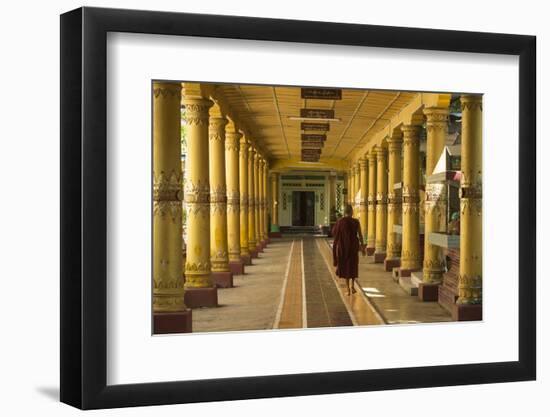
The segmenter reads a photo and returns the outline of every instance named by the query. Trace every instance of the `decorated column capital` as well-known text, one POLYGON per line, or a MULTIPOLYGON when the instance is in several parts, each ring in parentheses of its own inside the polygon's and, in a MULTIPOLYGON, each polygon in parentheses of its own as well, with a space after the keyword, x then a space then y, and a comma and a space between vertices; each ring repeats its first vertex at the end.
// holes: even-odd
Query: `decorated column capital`
POLYGON ((449 108, 447 107, 428 107, 423 110, 426 117, 426 128, 428 132, 432 131, 445 130, 446 132, 448 122, 449 108))
POLYGON ((185 96, 182 101, 185 109, 185 120, 188 126, 202 126, 200 125, 208 126, 209 122, 209 110, 212 106, 213 102, 209 99, 202 97, 189 96, 185 96))

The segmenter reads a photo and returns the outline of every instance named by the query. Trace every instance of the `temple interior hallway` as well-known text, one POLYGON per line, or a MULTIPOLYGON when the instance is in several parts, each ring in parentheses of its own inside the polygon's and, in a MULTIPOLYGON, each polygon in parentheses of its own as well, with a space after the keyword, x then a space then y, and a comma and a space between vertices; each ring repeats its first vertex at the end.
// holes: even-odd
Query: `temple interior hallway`
POLYGON ((218 289, 219 307, 193 309, 193 332, 213 332, 217 331, 310 328, 364 325, 372 325, 451 321, 451 317, 439 304, 422 302, 406 293, 379 264, 375 264, 372 257, 360 257, 359 274, 357 293, 347 296, 344 281, 336 278, 332 264, 331 242, 327 238, 303 235, 273 239, 251 266, 246 268, 246 274, 234 277, 234 288, 218 289))

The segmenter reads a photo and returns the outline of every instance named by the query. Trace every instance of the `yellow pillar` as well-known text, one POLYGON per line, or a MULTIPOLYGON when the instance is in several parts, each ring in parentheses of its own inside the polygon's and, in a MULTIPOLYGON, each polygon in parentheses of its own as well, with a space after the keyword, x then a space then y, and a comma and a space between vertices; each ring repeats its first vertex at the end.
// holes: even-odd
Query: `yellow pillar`
POLYGON ((240 216, 240 255, 242 260, 245 265, 251 265, 251 255, 249 247, 249 232, 248 228, 249 222, 249 202, 248 189, 249 183, 248 174, 249 176, 248 169, 249 163, 248 159, 249 153, 249 144, 247 138, 243 136, 240 140, 239 145, 239 180, 240 202, 239 208, 240 216))
POLYGON ((184 302, 184 281, 182 265, 182 199, 183 195, 182 186, 180 126, 181 85, 177 83, 167 83, 155 82, 153 86, 153 250, 153 290, 154 334, 191 332, 191 314, 184 302))
POLYGON ((229 269, 234 274, 244 274, 244 265, 241 258, 240 247, 240 188, 239 165, 239 141, 241 135, 234 123, 230 121, 226 127, 225 138, 226 175, 227 195, 227 229, 229 269))
POLYGON ((354 186, 354 217, 358 219, 360 218, 360 206, 361 184, 361 178, 360 165, 358 161, 355 165, 354 186))
POLYGON ((248 245, 250 254, 252 258, 256 258, 258 256, 255 224, 255 216, 256 212, 255 207, 256 206, 254 180, 255 175, 254 168, 254 154, 255 156, 254 148, 249 143, 248 154, 248 245))
POLYGON ((336 221, 335 211, 336 213, 336 173, 332 172, 329 175, 329 224, 336 221))
POLYGON ((387 193, 388 189, 387 164, 387 149, 378 145, 376 152, 377 160, 377 178, 376 201, 376 226, 375 249, 375 263, 382 263, 386 256, 387 223, 387 193))
POLYGON ((186 302, 190 307, 213 306, 217 305, 217 291, 211 278, 210 241, 210 206, 209 165, 209 109, 213 103, 203 95, 198 85, 185 83, 183 101, 187 126, 187 144, 188 156, 186 162, 185 201, 187 210, 188 234, 185 269, 186 302))
POLYGON ((255 236, 258 253, 263 249, 261 238, 261 229, 260 222, 261 224, 260 215, 261 211, 260 202, 260 160, 261 158, 259 154, 256 149, 254 156, 254 210, 255 236))
POLYGON ((279 173, 274 172, 271 176, 272 183, 271 188, 272 197, 271 201, 272 205, 272 214, 271 221, 272 225, 271 228, 271 232, 278 233, 279 231, 278 207, 279 183, 279 173))
POLYGON ((210 189, 210 239, 211 263, 212 271, 211 275, 213 283, 219 287, 227 288, 233 286, 233 282, 232 275, 229 269, 227 224, 227 198, 225 148, 225 128, 228 120, 220 113, 217 104, 210 109, 209 132, 209 167, 210 189))
POLYGON ((347 197, 348 204, 352 205, 353 208, 354 192, 354 167, 352 166, 349 171, 348 180, 348 199, 347 197))
POLYGON ((269 234, 268 236, 269 228, 269 218, 268 213, 269 215, 268 180, 268 163, 264 158, 263 171, 263 187, 262 185, 263 193, 263 231, 264 241, 269 244, 269 234))
POLYGON ((388 147, 389 153, 388 160, 388 196, 387 219, 387 250, 386 259, 384 263, 386 271, 392 271, 393 268, 399 266, 400 262, 399 259, 401 255, 401 236, 394 232, 394 225, 401 223, 402 210, 401 201, 401 190, 394 190, 394 184, 400 183, 402 178, 401 171, 402 140, 400 131, 399 134, 395 134, 388 138, 388 147))
MULTIPOLYGON (((441 247, 429 244, 429 237, 431 232, 444 232, 446 220, 446 192, 444 183, 426 183, 426 196, 424 208, 425 239, 424 246, 423 277, 423 282, 427 284, 438 284, 442 282, 443 276, 445 269, 445 261, 441 247)), ((448 130, 447 124, 448 118, 448 108, 442 107, 431 107, 424 110, 427 120, 426 126, 427 132, 426 159, 426 177, 432 175, 435 167, 444 149, 448 130)))
POLYGON ((375 149, 371 149, 367 157, 368 159, 368 164, 369 168, 368 173, 368 218, 367 223, 368 227, 367 234, 367 254, 370 255, 374 254, 376 241, 376 193, 377 177, 376 172, 377 164, 376 153, 375 149))
POLYGON ((364 158, 359 158, 359 171, 361 188, 360 195, 359 218, 362 236, 366 237, 368 234, 368 161, 364 158))
POLYGON ((459 320, 474 320, 481 319, 482 288, 482 96, 466 95, 461 97, 462 113, 461 158, 461 175, 460 250, 458 291, 457 309, 453 316, 459 320))
POLYGON ((402 214, 403 222, 401 264, 401 275, 406 277, 412 271, 420 270, 421 264, 419 245, 419 134, 420 130, 419 126, 413 125, 402 125, 404 157, 403 170, 402 205, 402 214))
POLYGON ((259 163, 259 212, 260 222, 259 220, 260 228, 260 237, 261 245, 265 246, 267 242, 267 239, 265 223, 266 216, 265 215, 265 209, 266 205, 265 198, 265 160, 262 158, 260 158, 259 163))

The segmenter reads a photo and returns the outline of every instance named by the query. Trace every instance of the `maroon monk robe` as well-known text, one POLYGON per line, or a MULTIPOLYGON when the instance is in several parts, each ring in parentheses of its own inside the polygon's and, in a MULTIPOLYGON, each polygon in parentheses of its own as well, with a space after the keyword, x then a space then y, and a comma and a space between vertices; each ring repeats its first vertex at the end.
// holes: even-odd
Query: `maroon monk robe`
POLYGON ((359 236, 361 236, 360 228, 360 224, 358 220, 354 218, 345 216, 337 221, 333 229, 334 242, 333 243, 333 262, 336 267, 336 275, 341 278, 358 278, 358 252, 360 248, 359 236))

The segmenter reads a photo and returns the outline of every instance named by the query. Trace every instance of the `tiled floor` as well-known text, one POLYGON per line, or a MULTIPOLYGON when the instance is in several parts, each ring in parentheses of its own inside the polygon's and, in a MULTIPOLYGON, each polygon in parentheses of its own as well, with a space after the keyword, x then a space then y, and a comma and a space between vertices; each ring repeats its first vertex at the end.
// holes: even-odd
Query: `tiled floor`
POLYGON ((359 273, 357 293, 347 296, 344 281, 336 277, 332 265, 332 253, 327 238, 295 235, 279 239, 273 239, 258 259, 253 259, 253 266, 246 266, 246 275, 234 277, 235 288, 217 290, 220 307, 193 310, 193 332, 243 330, 255 330, 279 328, 326 327, 361 325, 369 325, 451 321, 450 315, 435 302, 424 303, 404 292, 399 285, 392 280, 390 273, 384 271, 382 264, 374 264, 373 257, 360 257, 359 273))
POLYGON ((369 299, 388 324, 413 323, 445 322, 452 321, 451 315, 436 302, 422 302, 415 296, 408 295, 392 278, 390 272, 385 272, 383 268, 383 264, 375 264, 373 255, 372 256, 360 257, 358 282, 369 299))

